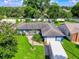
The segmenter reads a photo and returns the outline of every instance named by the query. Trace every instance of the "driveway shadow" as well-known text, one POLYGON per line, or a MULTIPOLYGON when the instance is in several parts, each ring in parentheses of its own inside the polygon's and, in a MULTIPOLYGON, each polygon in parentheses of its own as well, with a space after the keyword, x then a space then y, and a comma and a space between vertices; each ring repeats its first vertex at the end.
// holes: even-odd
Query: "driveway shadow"
POLYGON ((47 55, 46 54, 45 59, 49 59, 51 58, 47 55))

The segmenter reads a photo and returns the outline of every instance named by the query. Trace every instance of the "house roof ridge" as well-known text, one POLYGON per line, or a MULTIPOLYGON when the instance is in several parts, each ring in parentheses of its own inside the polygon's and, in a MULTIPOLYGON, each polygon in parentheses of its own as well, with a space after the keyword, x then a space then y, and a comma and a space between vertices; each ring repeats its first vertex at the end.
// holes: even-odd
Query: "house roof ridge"
POLYGON ((58 28, 54 29, 51 24, 48 23, 48 24, 50 27, 50 29, 44 33, 46 34, 50 32, 52 30, 58 33, 58 34, 62 34, 63 35, 59 30, 58 28))

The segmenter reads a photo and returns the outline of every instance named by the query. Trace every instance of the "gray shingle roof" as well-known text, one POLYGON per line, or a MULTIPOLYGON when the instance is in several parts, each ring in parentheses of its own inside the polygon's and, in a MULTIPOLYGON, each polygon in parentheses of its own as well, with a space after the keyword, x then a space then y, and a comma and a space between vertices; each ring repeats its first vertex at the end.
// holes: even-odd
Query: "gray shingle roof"
POLYGON ((60 32, 62 31, 58 31, 60 30, 54 26, 56 25, 45 22, 34 22, 32 23, 24 23, 18 24, 17 29, 21 30, 24 29, 26 30, 29 29, 27 30, 32 29, 37 29, 41 30, 42 34, 42 36, 65 36, 60 32))

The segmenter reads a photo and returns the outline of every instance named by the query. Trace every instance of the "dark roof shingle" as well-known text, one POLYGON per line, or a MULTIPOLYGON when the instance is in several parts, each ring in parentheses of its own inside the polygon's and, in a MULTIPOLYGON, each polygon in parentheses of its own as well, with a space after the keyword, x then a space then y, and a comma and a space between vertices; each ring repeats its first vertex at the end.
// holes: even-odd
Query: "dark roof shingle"
POLYGON ((37 23, 33 22, 35 23, 22 23, 17 26, 17 29, 21 30, 24 29, 29 29, 27 30, 32 29, 40 29, 42 33, 43 36, 65 36, 60 32, 62 31, 58 31, 60 30, 54 26, 56 25, 45 22, 35 22, 37 23))

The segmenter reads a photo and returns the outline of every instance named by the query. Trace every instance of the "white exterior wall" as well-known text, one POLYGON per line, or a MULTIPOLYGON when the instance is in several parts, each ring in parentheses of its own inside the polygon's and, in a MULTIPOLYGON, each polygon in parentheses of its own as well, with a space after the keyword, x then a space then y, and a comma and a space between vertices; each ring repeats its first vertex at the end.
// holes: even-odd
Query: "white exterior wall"
POLYGON ((57 39, 54 37, 47 38, 49 37, 43 39, 47 41, 47 43, 48 45, 51 40, 55 41, 57 39))
POLYGON ((63 37, 56 37, 56 41, 62 41, 63 39, 63 37))
POLYGON ((48 45, 50 41, 61 41, 63 37, 46 37, 43 39, 47 41, 47 43, 48 45))

